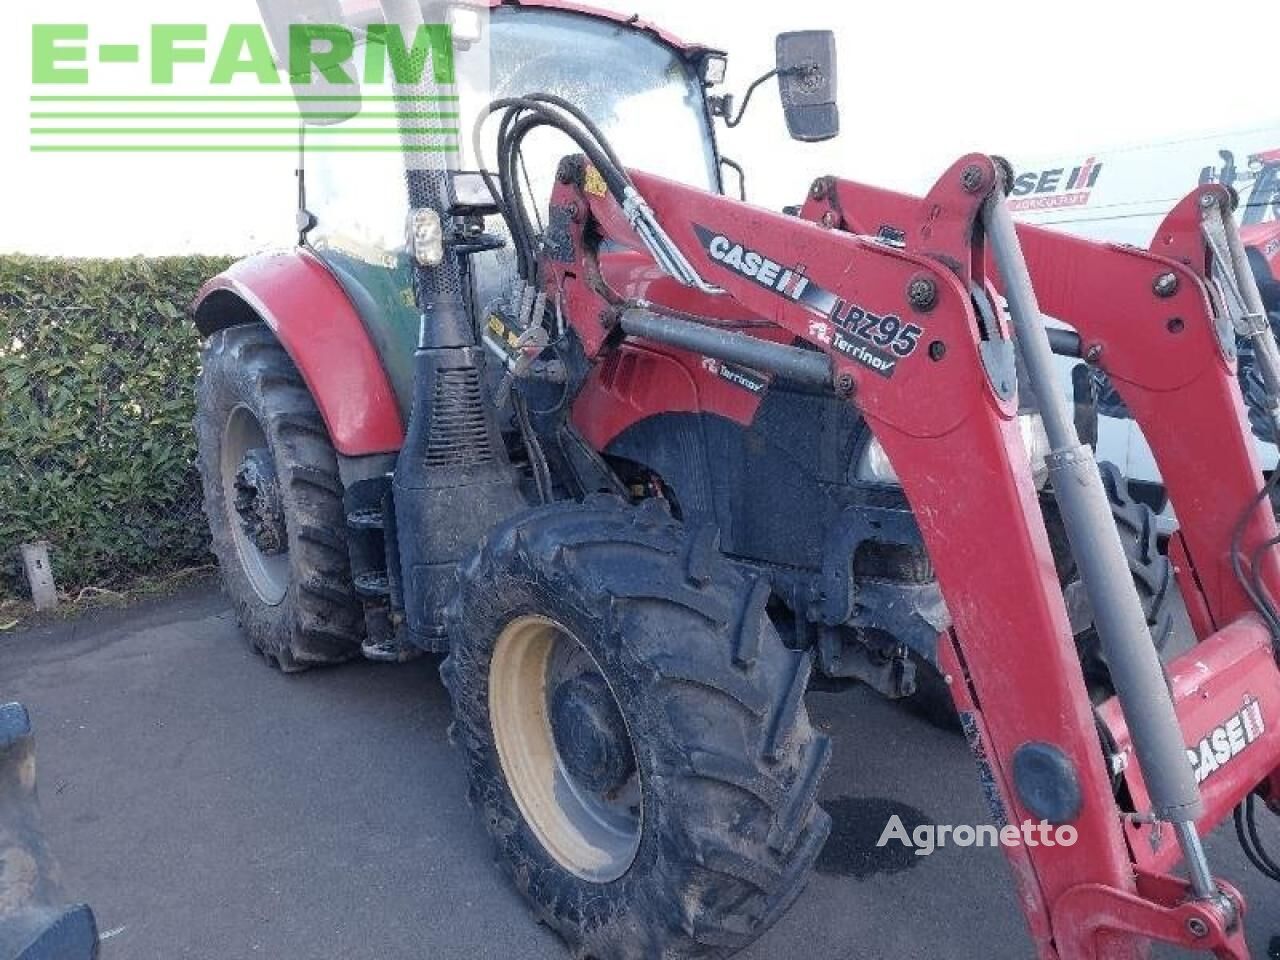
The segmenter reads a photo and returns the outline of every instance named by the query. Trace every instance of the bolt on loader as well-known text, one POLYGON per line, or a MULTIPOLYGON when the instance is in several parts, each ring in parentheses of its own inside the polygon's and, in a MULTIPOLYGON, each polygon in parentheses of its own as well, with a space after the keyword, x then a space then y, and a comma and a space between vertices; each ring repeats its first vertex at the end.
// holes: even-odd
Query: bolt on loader
MULTIPOLYGON (((800 207, 777 213, 725 195, 715 121, 742 117, 714 87, 724 79, 725 55, 639 21, 552 0, 493 1, 485 26, 492 79, 488 91, 464 91, 429 71, 399 91, 414 103, 457 101, 472 142, 409 165, 396 155, 375 170, 303 146, 296 249, 241 261, 205 287, 193 309, 205 346, 197 422, 206 508, 225 584, 251 645, 284 672, 365 656, 390 662, 439 653, 471 796, 511 881, 578 957, 725 957, 758 939, 799 896, 831 824, 816 799, 832 748, 805 713, 809 685, 866 684, 964 731, 996 826, 1072 826, 1077 844, 1005 849, 1039 957, 1136 959, 1155 941, 1229 958, 1247 957, 1244 899, 1209 863, 1200 837, 1232 815, 1254 864, 1280 878, 1260 839, 1259 816, 1280 810, 1280 538, 1235 373, 1237 338, 1250 339, 1276 415, 1280 364, 1223 186, 1200 186, 1172 211, 1148 250, 1094 243, 1014 224, 1004 202, 1013 171, 987 154, 963 156, 920 198, 831 177, 813 183, 800 207), (1069 408, 1055 384, 1055 354, 1105 372, 1148 437, 1182 525, 1166 544, 1119 474, 1079 439, 1090 412, 1069 408), (1194 636, 1175 636, 1170 605, 1181 594, 1194 636)), ((835 39, 826 31, 780 35, 776 75, 791 136, 813 142, 837 134, 835 39)), ((387 0, 331 5, 339 23, 449 22, 448 3, 387 0)), ((404 127, 406 145, 432 136, 404 127)))

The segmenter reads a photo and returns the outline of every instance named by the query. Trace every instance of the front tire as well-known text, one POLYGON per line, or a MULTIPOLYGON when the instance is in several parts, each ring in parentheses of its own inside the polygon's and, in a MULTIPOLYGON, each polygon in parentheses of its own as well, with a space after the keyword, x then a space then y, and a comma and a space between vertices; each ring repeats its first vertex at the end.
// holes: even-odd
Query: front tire
POLYGON ((576 955, 604 959, 723 956, 741 949, 766 931, 800 893, 829 831, 830 820, 814 800, 829 756, 829 741, 811 728, 803 703, 810 667, 809 655, 786 649, 767 618, 768 584, 747 580, 719 554, 712 536, 688 536, 657 502, 633 509, 610 497, 581 504, 556 504, 505 523, 460 571, 460 590, 448 613, 452 652, 441 670, 454 702, 455 735, 466 757, 471 801, 497 846, 501 866, 543 920, 564 938, 576 955))
POLYGON ((363 608, 354 592, 347 553, 343 493, 335 452, 320 414, 292 360, 267 327, 258 325, 227 329, 211 336, 204 352, 195 423, 205 510, 222 579, 249 642, 270 663, 286 673, 346 661, 359 654, 364 629, 363 608))

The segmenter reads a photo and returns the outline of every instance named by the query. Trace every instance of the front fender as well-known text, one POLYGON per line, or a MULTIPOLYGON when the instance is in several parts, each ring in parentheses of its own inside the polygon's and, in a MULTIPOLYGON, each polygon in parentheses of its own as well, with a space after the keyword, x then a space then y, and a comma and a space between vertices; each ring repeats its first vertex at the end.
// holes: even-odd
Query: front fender
POLYGON ((337 280, 313 254, 300 250, 257 255, 238 262, 203 286, 192 307, 196 324, 203 337, 233 326, 262 322, 270 328, 294 362, 311 392, 337 451, 348 458, 397 452, 403 444, 404 426, 391 383, 359 315, 337 280))

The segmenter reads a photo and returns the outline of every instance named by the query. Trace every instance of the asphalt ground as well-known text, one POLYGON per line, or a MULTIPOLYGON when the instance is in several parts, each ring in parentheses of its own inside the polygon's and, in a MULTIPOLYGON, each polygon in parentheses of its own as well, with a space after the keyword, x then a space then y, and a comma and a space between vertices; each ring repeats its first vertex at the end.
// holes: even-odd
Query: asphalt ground
MULTIPOLYGON (((347 960, 565 958, 559 939, 535 921, 494 865, 490 844, 467 805, 460 759, 448 743, 449 704, 432 658, 397 668, 364 663, 287 678, 267 668, 242 640, 228 605, 212 583, 142 606, 0 637, 0 699, 26 702, 36 727, 40 786, 46 826, 72 896, 92 903, 104 935, 103 960, 343 958, 347 960)), ((966 745, 864 690, 808 696, 813 720, 835 738, 834 760, 821 797, 835 824, 815 877, 795 908, 743 957, 759 958, 1028 958, 1032 951, 999 850, 947 848, 923 858, 900 846, 876 848, 876 840, 894 812, 908 824, 982 824, 987 815, 966 745)), ((1271 936, 1280 932, 1280 890, 1249 868, 1228 826, 1208 840, 1215 869, 1248 895, 1254 957, 1266 957, 1271 936)), ((1280 822, 1263 827, 1280 852, 1280 822)))

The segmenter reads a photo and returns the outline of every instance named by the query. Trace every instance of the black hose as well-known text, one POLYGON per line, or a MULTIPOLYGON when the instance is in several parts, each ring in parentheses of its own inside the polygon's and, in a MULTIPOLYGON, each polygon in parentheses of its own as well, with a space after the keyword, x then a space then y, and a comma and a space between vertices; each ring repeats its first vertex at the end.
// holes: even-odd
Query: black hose
POLYGON ((1231 560, 1233 571, 1242 588, 1268 625, 1274 644, 1280 643, 1280 616, 1262 584, 1256 570, 1251 567, 1247 573, 1244 568, 1242 546, 1243 535, 1249 519, 1255 510, 1264 503, 1270 504, 1272 494, 1280 483, 1280 470, 1276 470, 1239 519, 1233 532, 1231 547, 1231 560))
POLYGON ((531 283, 536 272, 537 255, 532 225, 528 219, 522 191, 513 172, 524 136, 538 126, 550 126, 565 134, 580 148, 601 174, 610 192, 619 203, 623 202, 631 185, 613 150, 598 127, 580 109, 558 97, 548 94, 535 94, 528 97, 505 98, 493 101, 478 117, 473 130, 473 143, 476 160, 486 183, 512 235, 517 251, 518 268, 522 278, 531 283), (495 186, 492 176, 484 167, 481 132, 486 118, 501 110, 507 111, 499 131, 498 156, 499 186, 495 186), (575 120, 584 129, 574 126, 575 120))
POLYGON ((577 145, 600 172, 610 192, 619 202, 623 201, 630 182, 619 164, 613 159, 611 150, 607 150, 582 130, 576 128, 561 114, 545 103, 528 97, 501 98, 489 104, 477 119, 476 134, 477 142, 480 127, 488 116, 500 110, 518 107, 540 116, 569 137, 577 145))
POLYGON ((1280 537, 1276 537, 1265 542, 1257 547, 1249 557, 1249 569, 1252 583, 1259 595, 1266 596, 1266 587, 1262 582, 1259 566, 1264 554, 1280 545, 1280 537))
POLYGON ((530 272, 526 279, 532 281, 536 278, 537 252, 533 239, 536 235, 533 224, 528 215, 528 199, 518 177, 517 168, 524 138, 534 129, 554 125, 535 114, 518 118, 513 124, 503 144, 500 171, 504 187, 512 198, 512 211, 527 242, 532 260, 530 272))
POLYGON ((1234 811, 1234 820, 1237 838, 1246 856, 1254 867, 1265 876, 1280 883, 1280 866, 1268 853, 1262 844, 1258 830, 1256 814, 1256 795, 1251 794, 1234 811))
POLYGON ((550 104, 559 108, 568 113, 584 127, 596 140, 601 148, 616 167, 622 169, 623 165, 603 132, 583 110, 571 102, 553 94, 538 93, 528 95, 527 99, 550 104))
POLYGON ((549 465, 540 441, 533 427, 526 400, 517 388, 512 393, 512 402, 521 436, 530 460, 530 465, 540 500, 544 505, 552 502, 554 494, 549 465))

